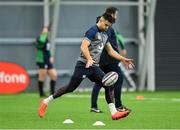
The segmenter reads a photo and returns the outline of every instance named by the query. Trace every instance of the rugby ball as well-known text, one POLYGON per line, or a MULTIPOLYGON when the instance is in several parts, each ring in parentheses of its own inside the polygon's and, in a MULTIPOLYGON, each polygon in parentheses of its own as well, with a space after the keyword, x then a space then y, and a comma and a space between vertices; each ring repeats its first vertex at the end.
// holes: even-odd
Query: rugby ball
POLYGON ((117 73, 112 71, 113 72, 109 72, 106 74, 105 75, 102 80, 102 84, 105 86, 111 86, 115 84, 117 82, 118 78, 118 74, 117 73))

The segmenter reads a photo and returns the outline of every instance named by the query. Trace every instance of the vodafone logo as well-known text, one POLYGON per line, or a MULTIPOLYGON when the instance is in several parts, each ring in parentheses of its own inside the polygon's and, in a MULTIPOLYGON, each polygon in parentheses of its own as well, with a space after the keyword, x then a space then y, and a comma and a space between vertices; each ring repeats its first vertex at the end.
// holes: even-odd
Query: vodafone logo
POLYGON ((0 72, 0 83, 8 83, 6 84, 11 83, 9 84, 14 83, 26 83, 26 76, 23 74, 17 75, 19 74, 7 74, 4 72, 0 72))
POLYGON ((0 62, 0 94, 6 94, 17 93, 22 91, 26 89, 29 83, 29 77, 27 73, 24 68, 16 64, 7 62, 0 62))

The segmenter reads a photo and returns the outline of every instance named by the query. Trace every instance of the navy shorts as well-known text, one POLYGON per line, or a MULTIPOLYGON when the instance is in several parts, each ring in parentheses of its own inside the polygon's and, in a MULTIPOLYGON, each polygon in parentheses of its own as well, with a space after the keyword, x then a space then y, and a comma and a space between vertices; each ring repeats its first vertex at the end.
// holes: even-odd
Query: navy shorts
POLYGON ((83 79, 87 78, 91 80, 92 82, 96 82, 97 84, 102 85, 102 78, 103 78, 105 74, 100 68, 101 67, 96 66, 92 66, 88 68, 85 68, 85 66, 86 64, 80 61, 78 61, 75 67, 74 74, 73 72, 73 77, 76 77, 78 79, 83 79))

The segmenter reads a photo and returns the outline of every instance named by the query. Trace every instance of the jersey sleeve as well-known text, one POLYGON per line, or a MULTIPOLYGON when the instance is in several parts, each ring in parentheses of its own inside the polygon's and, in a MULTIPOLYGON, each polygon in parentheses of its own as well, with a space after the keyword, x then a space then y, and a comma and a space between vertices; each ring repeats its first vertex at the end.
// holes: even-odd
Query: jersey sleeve
POLYGON ((105 44, 110 44, 110 40, 108 36, 107 35, 107 39, 105 44))
POLYGON ((90 42, 94 39, 97 32, 95 31, 97 30, 91 29, 90 29, 85 33, 84 38, 85 39, 89 40, 90 42))
POLYGON ((121 34, 117 32, 115 33, 116 37, 116 38, 121 47, 121 49, 125 49, 124 39, 122 35, 119 35, 121 34))
POLYGON ((39 49, 43 48, 48 38, 48 33, 44 33, 40 34, 41 35, 37 38, 36 42, 37 40, 37 44, 36 47, 39 49))

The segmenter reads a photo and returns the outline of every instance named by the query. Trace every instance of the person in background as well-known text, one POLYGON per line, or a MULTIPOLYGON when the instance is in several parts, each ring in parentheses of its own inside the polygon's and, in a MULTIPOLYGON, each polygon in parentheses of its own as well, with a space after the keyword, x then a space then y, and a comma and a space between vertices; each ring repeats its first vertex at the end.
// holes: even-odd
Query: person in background
MULTIPOLYGON (((121 70, 119 66, 119 61, 115 59, 108 55, 108 52, 104 49, 101 56, 99 65, 100 65, 101 70, 103 70, 105 74, 112 71, 117 72, 119 77, 117 81, 114 85, 114 92, 115 106, 118 111, 127 111, 128 113, 129 114, 131 110, 123 105, 122 103, 121 96, 121 92, 123 81, 123 75, 121 70)), ((108 28, 107 33, 109 40, 109 42, 113 48, 118 54, 119 52, 119 47, 118 43, 120 44, 121 48, 121 53, 122 55, 126 55, 127 53, 126 49, 125 49, 123 37, 111 27, 108 28)), ((98 108, 97 102, 98 96, 101 88, 102 87, 97 84, 95 84, 92 91, 91 100, 91 107, 90 111, 92 112, 99 113, 103 112, 98 108)), ((105 12, 105 13, 109 14, 115 19, 117 19, 118 11, 118 9, 114 7, 108 7, 105 12)), ((98 16, 96 22, 98 22, 99 18, 98 16)))
POLYGON ((50 50, 49 35, 49 29, 48 27, 44 27, 41 32, 36 41, 37 54, 36 59, 37 66, 39 67, 38 72, 38 83, 39 93, 40 97, 44 97, 46 96, 43 89, 44 85, 44 81, 45 81, 47 75, 49 75, 50 79, 51 79, 50 84, 50 94, 53 94, 55 90, 55 88, 57 77, 57 73, 54 67, 53 68, 54 58, 51 54, 50 50))

